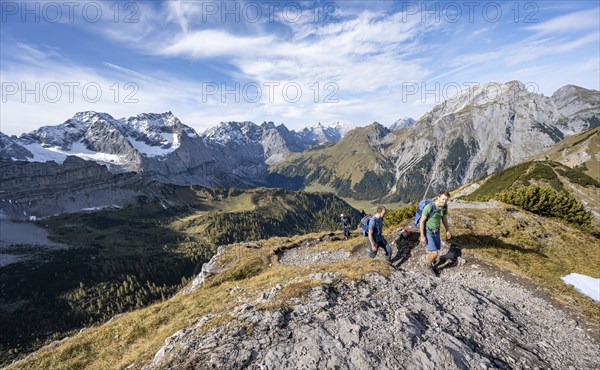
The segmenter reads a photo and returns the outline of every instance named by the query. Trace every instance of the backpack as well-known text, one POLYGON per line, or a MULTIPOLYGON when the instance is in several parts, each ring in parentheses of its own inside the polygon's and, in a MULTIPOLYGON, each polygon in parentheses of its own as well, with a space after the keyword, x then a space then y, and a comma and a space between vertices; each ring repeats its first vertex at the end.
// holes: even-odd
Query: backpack
POLYGON ((361 231, 363 236, 368 236, 368 226, 369 222, 373 215, 371 214, 367 214, 361 219, 360 224, 362 226, 362 230, 361 231))
POLYGON ((428 220, 434 212, 435 211, 435 207, 434 200, 432 199, 427 198, 420 201, 418 204, 414 221, 413 223, 416 228, 419 228, 420 221, 422 214, 423 210, 428 204, 432 204, 431 210, 428 216, 427 215, 428 220))

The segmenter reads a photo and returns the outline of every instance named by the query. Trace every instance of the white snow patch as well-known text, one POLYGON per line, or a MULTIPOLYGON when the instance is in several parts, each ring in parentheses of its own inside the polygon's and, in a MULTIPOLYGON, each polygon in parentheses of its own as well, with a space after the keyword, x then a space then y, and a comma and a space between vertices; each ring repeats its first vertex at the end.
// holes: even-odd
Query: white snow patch
POLYGON ((74 155, 82 158, 87 160, 91 160, 99 162, 106 162, 120 164, 124 164, 123 159, 118 155, 114 154, 110 154, 99 152, 97 152, 87 149, 84 143, 80 141, 81 142, 74 143, 71 150, 68 152, 64 152, 70 155, 74 155))
POLYGON ((169 133, 161 132, 160 135, 167 143, 171 143, 171 146, 173 150, 178 148, 180 145, 179 135, 175 135, 171 133, 169 133))
POLYGON ((29 161, 34 162, 44 162, 53 161, 59 164, 62 164, 66 158, 67 155, 61 152, 60 148, 52 147, 42 147, 39 143, 35 143, 31 144, 22 145, 33 154, 33 158, 28 158, 29 161))
MULTIPOLYGON (((158 146, 152 146, 140 141, 138 141, 131 137, 127 137, 128 140, 135 149, 140 153, 148 157, 163 156, 171 153, 177 148, 173 145, 167 149, 162 148, 158 146)), ((162 134, 165 135, 170 135, 168 134, 162 134)))
POLYGON ((113 205, 100 206, 84 208, 80 209, 83 211, 96 211, 106 209, 121 209, 122 207, 113 204, 113 205))
POLYGON ((101 206, 103 207, 95 207, 83 208, 80 210, 85 211, 92 211, 101 210, 109 207, 105 206, 101 206))
POLYGON ((73 144, 71 150, 65 151, 58 147, 44 147, 37 143, 22 145, 33 154, 34 158, 27 158, 32 162, 44 162, 53 161, 59 164, 62 164, 68 155, 71 155, 79 157, 85 160, 92 160, 97 162, 101 162, 119 164, 123 164, 123 160, 119 155, 97 152, 87 149, 83 142, 80 141, 73 144))
POLYGON ((573 285, 577 291, 589 297, 598 302, 600 302, 600 278, 594 278, 581 274, 576 273, 572 273, 561 278, 565 283, 569 285, 573 285))

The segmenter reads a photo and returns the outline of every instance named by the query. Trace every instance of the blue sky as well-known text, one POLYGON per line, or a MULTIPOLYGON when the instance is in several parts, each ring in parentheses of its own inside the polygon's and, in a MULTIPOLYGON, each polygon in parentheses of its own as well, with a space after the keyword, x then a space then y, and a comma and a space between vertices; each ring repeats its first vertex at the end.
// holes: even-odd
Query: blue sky
POLYGON ((0 77, 2 84, 0 131, 18 135, 48 124, 60 124, 79 111, 92 110, 108 113, 117 118, 148 112, 171 111, 185 123, 200 132, 225 120, 275 121, 295 130, 313 124, 339 121, 360 126, 376 121, 388 125, 405 116, 417 119, 436 104, 471 85, 520 80, 532 91, 550 95, 561 86, 572 84, 600 90, 600 1, 453 1, 437 2, 415 1, 266 1, 138 1, 30 2, 2 0, 0 12, 0 77))

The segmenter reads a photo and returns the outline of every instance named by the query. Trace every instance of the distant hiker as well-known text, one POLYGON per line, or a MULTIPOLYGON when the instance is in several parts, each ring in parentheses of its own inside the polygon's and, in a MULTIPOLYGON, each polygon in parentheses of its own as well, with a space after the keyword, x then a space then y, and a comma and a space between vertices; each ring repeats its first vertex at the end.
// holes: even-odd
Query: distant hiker
POLYGON ((351 222, 349 216, 345 215, 343 219, 343 224, 344 236, 349 239, 350 233, 351 222))
POLYGON ((447 217, 448 211, 447 203, 450 195, 447 191, 439 194, 437 198, 432 202, 426 205, 423 209, 419 223, 420 235, 420 244, 426 245, 427 252, 427 263, 429 268, 437 275, 439 272, 433 264, 436 259, 441 248, 440 227, 440 223, 443 222, 446 232, 446 240, 452 237, 448 223, 447 217))
POLYGON ((370 219, 368 223, 368 237, 369 257, 374 258, 376 255, 379 248, 383 248, 386 254, 385 259, 389 262, 392 256, 392 250, 390 246, 385 239, 383 235, 383 218, 386 212, 386 208, 383 206, 378 206, 377 211, 370 219))
POLYGON ((346 216, 342 213, 340 216, 341 219, 340 224, 342 226, 344 234, 345 237, 348 238, 350 234, 350 220, 348 216, 346 214, 346 216))

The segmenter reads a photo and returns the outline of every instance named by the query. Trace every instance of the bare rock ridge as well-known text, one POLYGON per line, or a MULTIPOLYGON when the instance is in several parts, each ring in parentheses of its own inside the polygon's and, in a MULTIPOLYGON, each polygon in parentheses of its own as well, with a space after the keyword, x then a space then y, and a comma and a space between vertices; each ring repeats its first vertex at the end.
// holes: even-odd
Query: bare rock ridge
MULTIPOLYGON (((395 247, 394 270, 388 278, 373 272, 359 281, 342 278, 336 272, 311 274, 309 278, 317 284, 303 298, 292 298, 286 307, 266 310, 262 304, 272 301, 280 289, 278 285, 263 292, 253 299, 242 300, 230 313, 237 321, 208 327, 211 315, 199 317, 195 325, 182 329, 165 340, 165 344, 143 369, 197 368, 202 369, 311 369, 336 368, 359 369, 373 368, 392 369, 544 369, 588 369, 600 367, 598 356, 600 346, 573 317, 537 295, 525 286, 490 272, 475 260, 468 260, 462 265, 445 269, 439 278, 423 272, 416 233, 402 239, 397 232, 392 238, 395 247)), ((334 254, 318 248, 321 240, 309 240, 295 248, 282 251, 279 256, 282 264, 309 266, 314 263, 330 263, 363 256, 363 249, 351 254, 334 254)), ((206 265, 207 272, 214 269, 219 255, 206 265)), ((229 293, 234 295, 245 289, 241 283, 229 293)))

